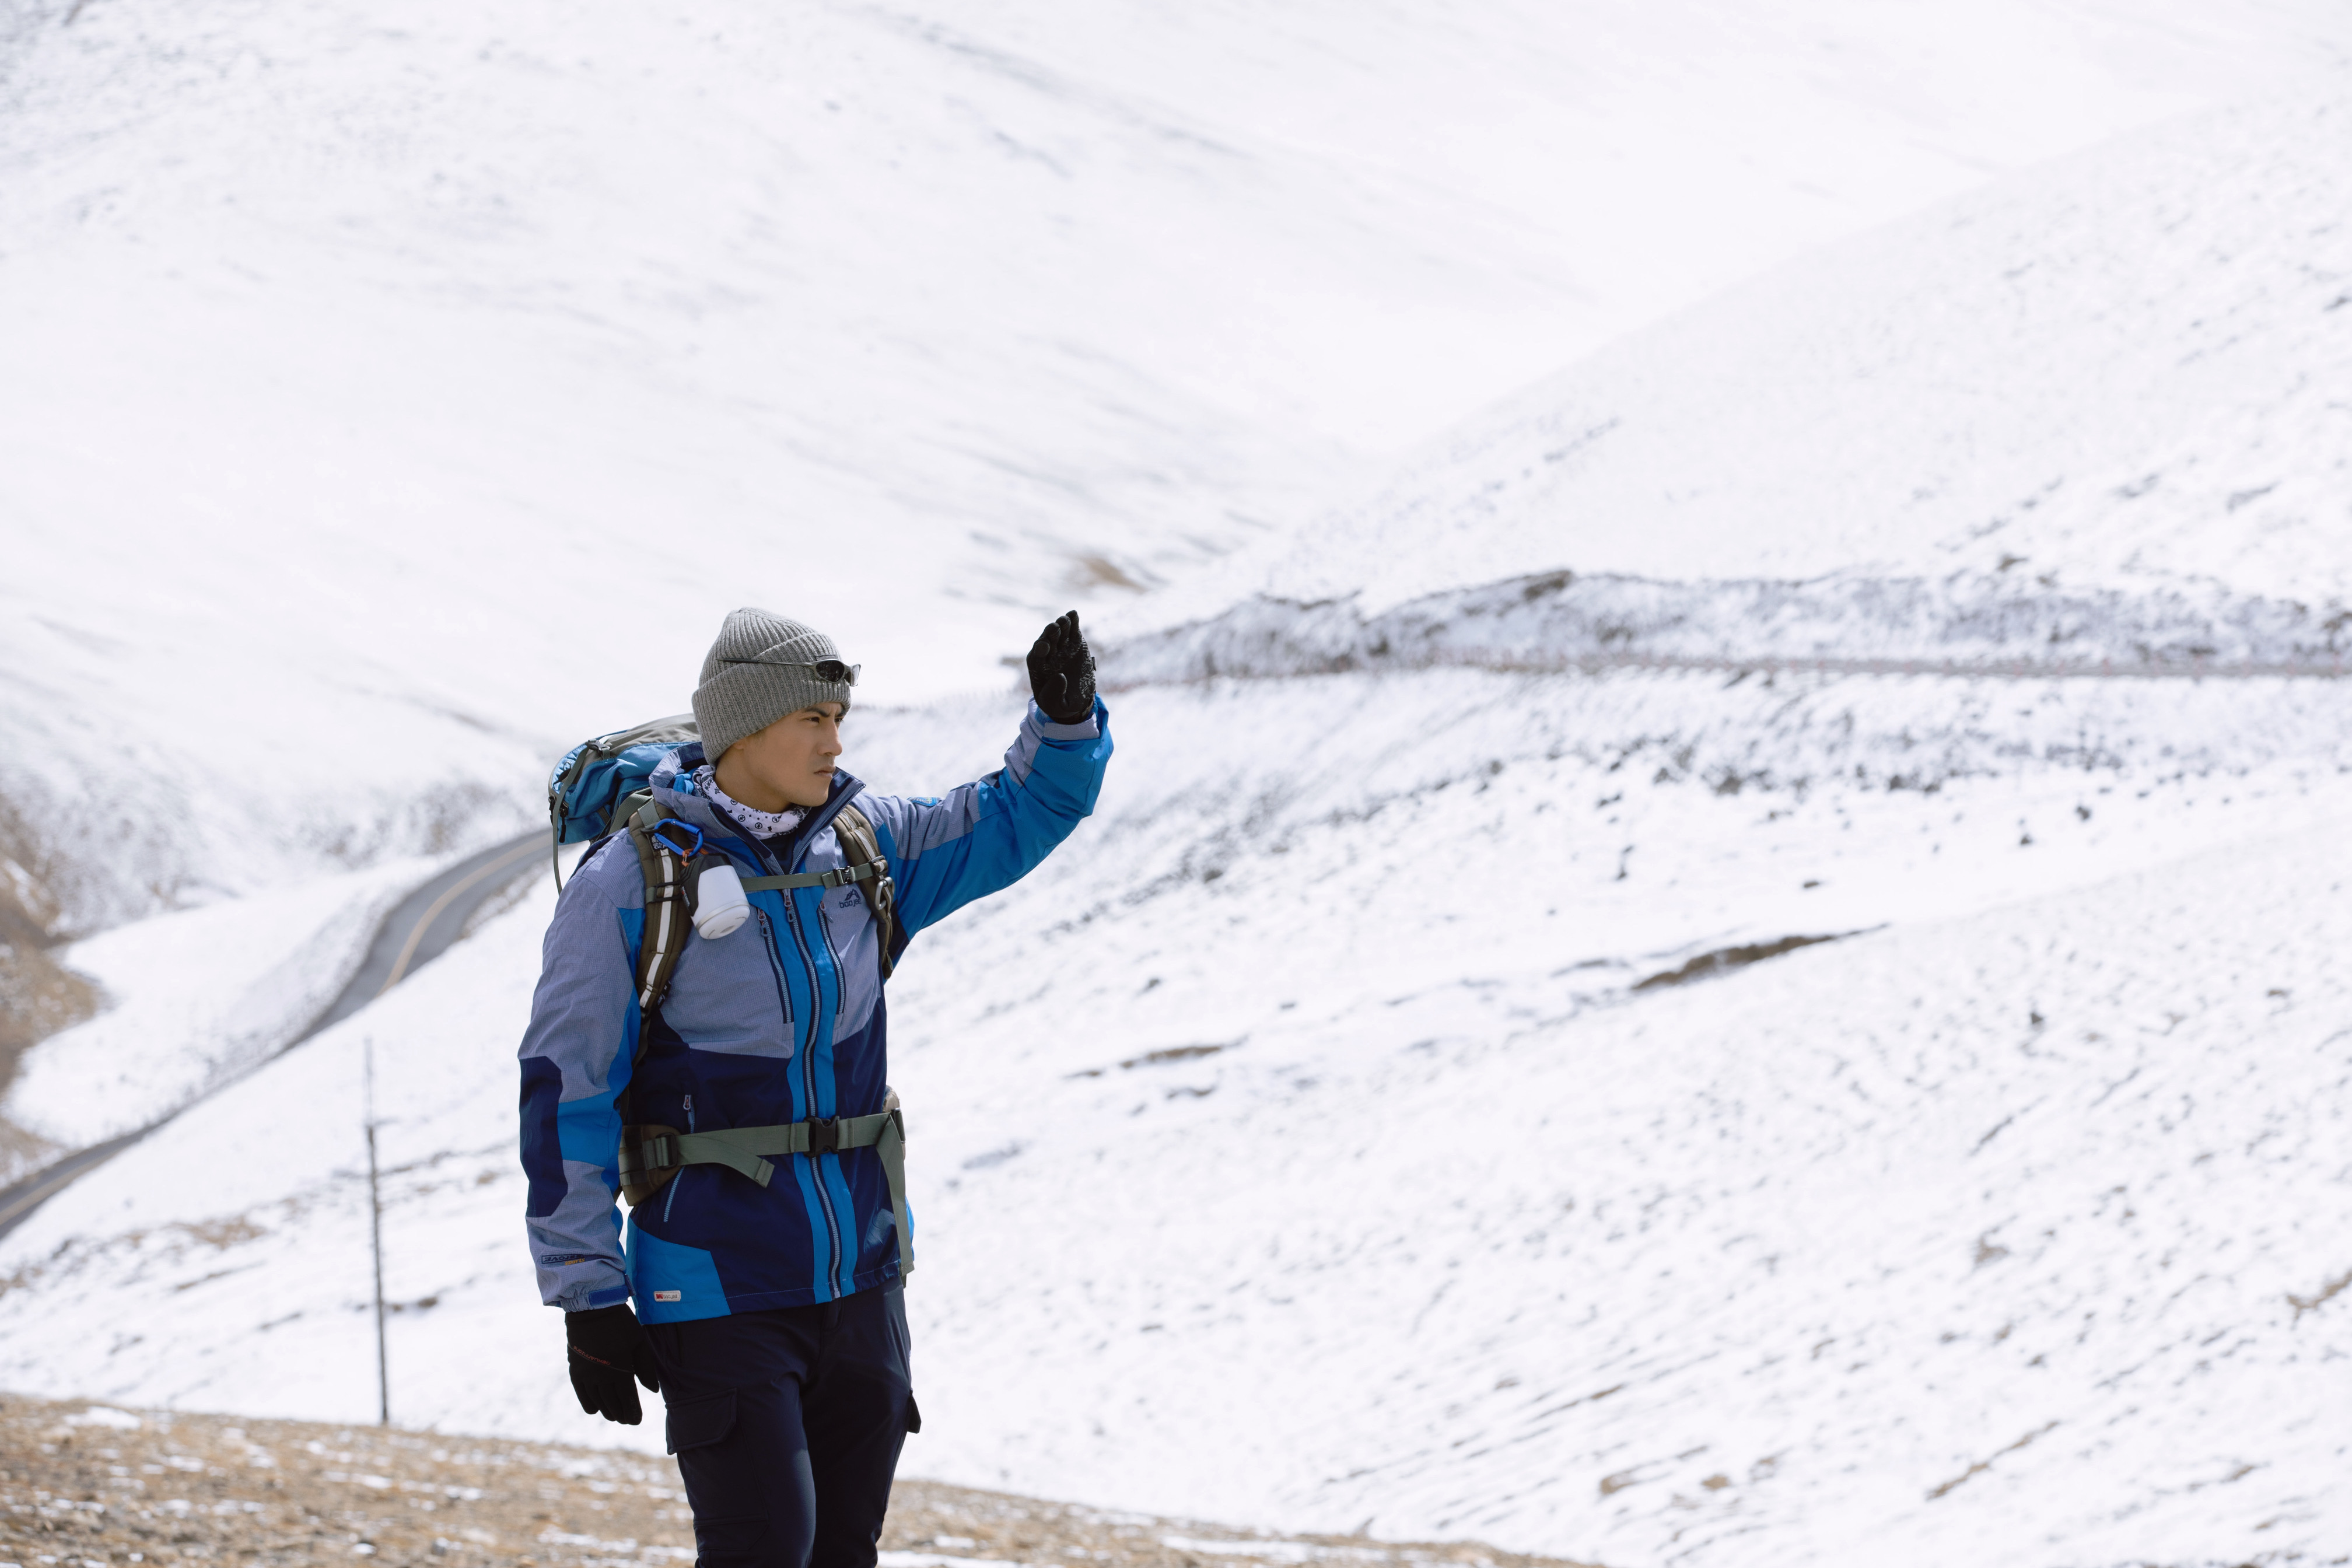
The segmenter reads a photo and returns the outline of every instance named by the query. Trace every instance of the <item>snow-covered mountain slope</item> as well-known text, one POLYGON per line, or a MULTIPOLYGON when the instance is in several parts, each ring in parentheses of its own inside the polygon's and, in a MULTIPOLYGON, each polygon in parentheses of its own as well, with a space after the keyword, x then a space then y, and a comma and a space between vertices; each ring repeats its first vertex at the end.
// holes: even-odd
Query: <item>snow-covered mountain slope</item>
POLYGON ((435 868, 428 860, 402 858, 357 871, 132 922, 68 946, 58 956, 98 985, 106 1005, 97 1016, 44 1039, 0 1089, 0 1125, 16 1135, 0 1142, 0 1187, 47 1163, 51 1154, 80 1149, 148 1124, 283 1049, 319 1020, 356 970, 380 922, 407 890, 435 868))
POLYGON ((765 602, 836 629, 884 701, 989 682, 1048 607, 1160 583, 1318 508, 1431 430, 1612 334, 1812 244, 2136 123, 2343 67, 2352 17, 2328 0, 2169 0, 2121 14, 2053 0, 2006 0, 1958 15, 1820 0, 1728 12, 1717 4, 1152 5, 714 5, 588 13, 515 0, 401 14, 358 5, 9 0, 0 5, 0 507, 11 567, 0 587, 0 849, 47 882, 72 931, 405 854, 462 847, 513 826, 545 754, 586 732, 668 710, 724 610, 765 602))
POLYGON ((1210 658, 1223 669, 1297 668, 1264 646, 1283 605, 1348 599, 1339 620, 1453 616, 1474 647, 1493 611, 1455 598, 1509 579, 1548 600, 1549 626, 1518 628, 1554 651, 2034 657, 2117 661, 2200 647, 2256 659, 2341 648, 2352 593, 2352 99, 2323 95, 2232 110, 2127 138, 1793 263, 1594 355, 1438 442, 1380 498, 1234 561, 1187 589, 1195 626, 1138 668, 1210 658))
MULTIPOLYGON (((1116 706, 1120 751, 1098 816, 1026 882, 922 937, 894 984, 895 1080, 911 1107, 922 1262, 910 1291, 927 1429, 908 1452, 914 1472, 1123 1505, 1412 1536, 1470 1534, 1609 1563, 2044 1565, 2322 1558, 2352 1536, 2340 1478, 2351 1442, 2325 1367, 2352 1352, 2345 1030, 2352 757, 2336 684, 1517 676, 1454 670, 1139 690, 1116 706)), ((147 1403, 362 1419, 373 1407, 358 1062, 373 1038, 389 1179, 386 1231, 394 1412, 446 1427, 656 1441, 579 1418, 529 1277, 511 1123, 511 1051, 528 1005, 544 892, 400 989, 71 1189, 0 1247, 0 1384, 147 1403)), ((857 721, 850 761, 882 787, 930 788, 991 765, 1013 710, 981 701, 857 721)))

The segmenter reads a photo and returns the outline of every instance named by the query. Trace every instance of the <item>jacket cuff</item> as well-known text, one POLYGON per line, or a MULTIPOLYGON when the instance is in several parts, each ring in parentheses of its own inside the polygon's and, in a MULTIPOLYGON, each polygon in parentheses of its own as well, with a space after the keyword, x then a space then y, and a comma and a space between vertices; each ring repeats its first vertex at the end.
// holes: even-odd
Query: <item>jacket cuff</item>
POLYGON ((606 1260, 600 1265, 582 1271, 583 1276, 567 1279, 552 1293, 542 1295, 547 1304, 572 1312, 624 1303, 631 1297, 628 1278, 619 1263, 606 1260))
POLYGON ((1030 705, 1029 721, 1043 739, 1052 741, 1082 741, 1098 739, 1101 734, 1101 720, 1107 716, 1107 710, 1097 695, 1094 712, 1077 724, 1061 724, 1050 719, 1033 699, 1030 705))

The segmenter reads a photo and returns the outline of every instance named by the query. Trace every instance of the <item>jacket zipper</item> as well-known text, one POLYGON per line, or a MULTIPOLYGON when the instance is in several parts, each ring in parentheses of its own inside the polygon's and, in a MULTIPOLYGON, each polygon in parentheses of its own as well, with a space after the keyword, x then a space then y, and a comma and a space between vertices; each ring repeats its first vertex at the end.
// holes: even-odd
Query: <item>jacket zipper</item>
MULTIPOLYGON (((814 923, 816 941, 822 942, 835 974, 835 1005, 831 1026, 837 1033, 845 1001, 846 990, 846 968, 840 950, 831 942, 828 926, 824 918, 823 901, 820 897, 814 923)), ((854 1188, 851 1194, 850 1226, 855 1230, 856 1201, 854 1188)), ((850 1186, 848 1173, 843 1171, 844 1186, 850 1186)), ((880 940, 880 933, 877 928, 877 940, 880 940)), ((842 1156, 835 1154, 837 1163, 842 1156)))
MULTIPOLYGON (((862 792, 862 784, 855 784, 829 795, 825 807, 798 832, 787 870, 797 870, 805 865, 808 850, 853 797, 862 792)), ((824 1190, 824 1173, 818 1157, 814 1160, 825 1212, 831 1260, 825 1284, 829 1292, 835 1292, 843 1266, 844 1237, 830 1193, 824 1190)), ((789 921, 814 994, 822 994, 822 977, 797 901, 788 890, 784 900, 789 921)), ((818 1115, 814 1071, 815 1039, 820 1022, 815 1008, 812 1006, 806 1038, 800 1043, 803 1059, 803 1089, 811 1117, 818 1115)), ((835 975, 835 1016, 840 1007, 839 965, 827 942, 825 954, 835 975)), ((814 940, 824 941, 821 928, 814 940)))
MULTIPOLYGON (((831 1194, 825 1191, 821 1156, 811 1156, 825 1217, 831 1263, 825 1278, 828 1290, 833 1290, 840 1274, 842 1240, 831 1194)), ((808 1113, 813 1119, 820 1114, 814 1074, 814 1041, 817 1016, 813 1005, 806 1038, 799 1041, 799 1051, 803 1064, 802 1081, 808 1113)), ((794 937, 796 948, 810 976, 813 993, 821 989, 820 978, 795 902, 788 889, 785 895, 788 920, 794 937)))
MULTIPOLYGON (((682 1169, 670 1180, 663 1211, 665 1226, 668 1224, 677 1194, 688 1172, 682 1169)), ((691 1134, 695 1130, 692 1095, 685 1095, 683 1099, 683 1107, 688 1125, 688 1131, 691 1134)))

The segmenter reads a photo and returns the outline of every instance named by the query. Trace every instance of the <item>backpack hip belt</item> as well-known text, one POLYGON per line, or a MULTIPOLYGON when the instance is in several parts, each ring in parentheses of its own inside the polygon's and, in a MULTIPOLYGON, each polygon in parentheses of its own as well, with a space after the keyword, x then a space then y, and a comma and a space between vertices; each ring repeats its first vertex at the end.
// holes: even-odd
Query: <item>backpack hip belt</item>
POLYGON ((906 1205, 904 1163, 905 1132, 901 1110, 893 1093, 884 1112, 860 1117, 813 1119, 787 1124, 688 1132, 658 1124, 625 1128, 618 1161, 625 1197, 634 1208, 688 1165, 722 1164, 764 1187, 770 1184, 775 1167, 766 1156, 814 1155, 865 1147, 875 1148, 882 1162, 898 1233, 901 1277, 911 1274, 913 1267, 910 1229, 906 1205))

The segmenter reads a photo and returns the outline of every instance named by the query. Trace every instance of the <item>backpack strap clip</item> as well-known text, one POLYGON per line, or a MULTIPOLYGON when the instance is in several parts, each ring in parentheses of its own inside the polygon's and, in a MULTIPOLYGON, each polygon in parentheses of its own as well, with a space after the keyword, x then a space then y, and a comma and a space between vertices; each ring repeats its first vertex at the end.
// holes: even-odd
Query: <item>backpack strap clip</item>
POLYGON ((639 1205, 677 1173, 686 1162, 678 1142, 680 1134, 676 1128, 656 1125, 626 1126, 618 1151, 617 1163, 623 1195, 632 1207, 639 1205))
POLYGON ((664 816, 648 829, 649 834, 679 857, 689 859, 703 853, 706 836, 701 827, 680 817, 664 816), (690 843, 684 840, 690 835, 690 843))

